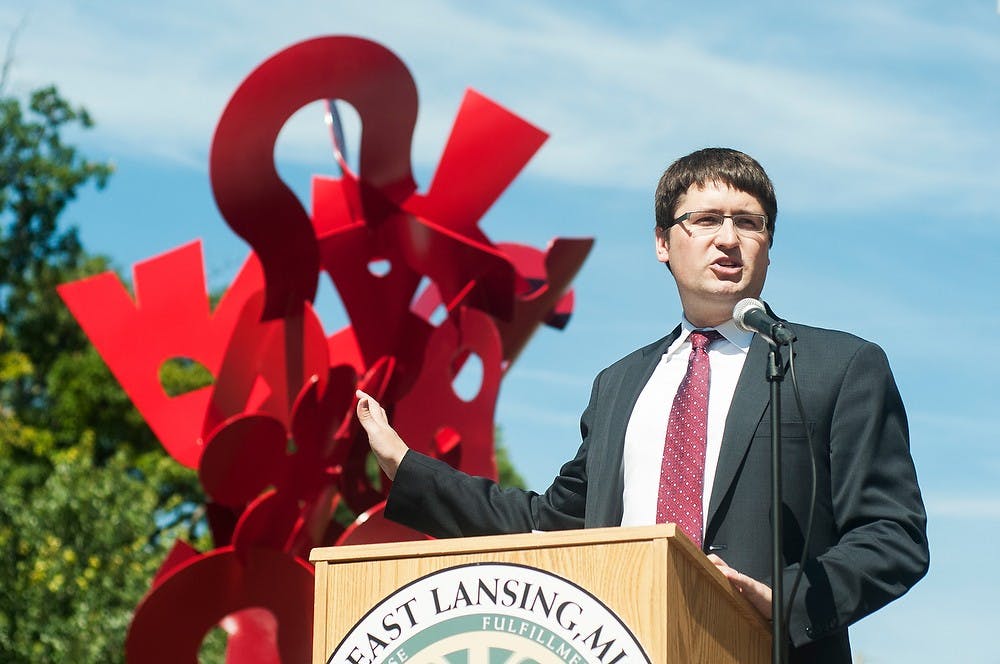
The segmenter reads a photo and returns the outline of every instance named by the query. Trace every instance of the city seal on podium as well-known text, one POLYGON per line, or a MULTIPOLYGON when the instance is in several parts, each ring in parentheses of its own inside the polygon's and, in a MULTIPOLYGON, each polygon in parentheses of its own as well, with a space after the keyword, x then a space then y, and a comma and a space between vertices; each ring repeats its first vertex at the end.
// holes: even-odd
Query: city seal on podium
POLYGON ((651 662, 628 627, 600 600, 581 587, 555 574, 528 566, 502 563, 477 563, 447 568, 417 579, 380 601, 353 627, 328 658, 328 664, 647 664, 651 662))

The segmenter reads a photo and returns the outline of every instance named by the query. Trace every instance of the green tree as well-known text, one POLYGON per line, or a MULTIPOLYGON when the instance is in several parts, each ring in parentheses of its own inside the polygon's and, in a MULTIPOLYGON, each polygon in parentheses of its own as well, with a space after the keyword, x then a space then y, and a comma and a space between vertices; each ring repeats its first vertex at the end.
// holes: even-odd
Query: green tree
POLYGON ((72 128, 89 129, 94 123, 85 109, 75 108, 51 86, 31 92, 26 110, 17 98, 0 93, 0 264, 0 321, 8 330, 7 341, 32 358, 43 377, 61 352, 85 348, 87 341, 57 298, 53 288, 67 278, 106 269, 106 264, 85 255, 75 228, 61 228, 58 222, 59 216, 84 186, 92 183, 102 189, 113 171, 109 164, 91 161, 81 156, 76 148, 63 142, 61 135, 72 128))
POLYGON ((17 447, 35 457, 34 463, 0 453, 0 474, 7 478, 21 475, 25 482, 5 482, 0 488, 0 549, 5 553, 0 578, 5 595, 0 616, 0 659, 5 662, 122 662, 124 637, 134 608, 147 589, 172 537, 152 540, 150 518, 160 501, 154 486, 134 476, 132 461, 121 451, 98 467, 93 460, 93 437, 88 437, 75 446, 50 453, 51 436, 6 418, 1 425, 8 450, 17 447))
MULTIPOLYGON (((0 478, 0 662, 122 662, 122 645, 131 615, 164 555, 178 534, 195 540, 190 506, 204 501, 194 473, 169 459, 58 297, 55 285, 108 270, 108 260, 85 253, 75 229, 61 227, 58 217, 84 186, 103 187, 112 171, 110 165, 88 160, 61 138, 68 130, 88 130, 93 124, 85 109, 73 107, 53 86, 34 91, 26 103, 5 93, 0 77, 0 478)), ((192 372, 171 367, 162 378, 182 390, 192 372)))
POLYGON ((495 453, 498 471, 498 482, 501 486, 508 487, 525 488, 526 486, 524 479, 517 471, 510 461, 507 450, 502 441, 502 430, 498 425, 495 429, 495 453))
MULTIPOLYGON (((59 216, 87 185, 104 188, 113 170, 109 163, 89 160, 62 138, 68 132, 89 130, 94 124, 86 109, 72 105, 52 85, 32 92, 26 104, 14 96, 5 95, 0 77, 0 324, 5 332, 0 337, 0 352, 22 369, 0 380, 0 402, 24 424, 53 433, 56 447, 74 446, 85 435, 93 435, 95 462, 109 457, 124 445, 140 452, 161 451, 159 444, 101 360, 55 291, 59 284, 107 271, 110 267, 108 259, 86 253, 79 240, 76 228, 60 225, 59 216)), ((164 382, 187 380, 184 371, 173 371, 164 376, 164 382)))

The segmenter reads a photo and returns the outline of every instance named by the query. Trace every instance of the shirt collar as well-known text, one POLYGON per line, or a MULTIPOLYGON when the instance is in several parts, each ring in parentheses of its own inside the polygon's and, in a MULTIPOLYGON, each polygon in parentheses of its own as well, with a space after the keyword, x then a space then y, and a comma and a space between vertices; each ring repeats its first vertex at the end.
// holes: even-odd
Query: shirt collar
MULTIPOLYGON (((737 327, 733 319, 729 319, 723 323, 714 327, 731 345, 745 354, 748 352, 754 333, 744 331, 737 327)), ((686 343, 691 332, 697 329, 704 329, 695 327, 686 317, 682 315, 680 333, 664 354, 670 355, 678 350, 686 343)))

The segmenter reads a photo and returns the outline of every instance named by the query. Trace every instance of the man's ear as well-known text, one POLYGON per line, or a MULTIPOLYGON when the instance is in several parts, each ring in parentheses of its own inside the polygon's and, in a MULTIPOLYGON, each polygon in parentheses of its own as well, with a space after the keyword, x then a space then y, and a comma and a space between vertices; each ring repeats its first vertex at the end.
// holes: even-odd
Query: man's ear
POLYGON ((669 228, 663 229, 656 227, 654 231, 655 247, 656 256, 659 261, 665 264, 669 262, 669 248, 668 244, 669 232, 669 228))

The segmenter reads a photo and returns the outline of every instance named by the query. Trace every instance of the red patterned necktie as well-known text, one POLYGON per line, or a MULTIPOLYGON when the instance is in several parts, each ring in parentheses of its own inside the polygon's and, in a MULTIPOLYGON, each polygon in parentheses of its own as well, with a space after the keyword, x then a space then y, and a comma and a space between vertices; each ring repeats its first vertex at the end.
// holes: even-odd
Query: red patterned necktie
POLYGON ((687 370, 675 396, 669 417, 662 461, 660 484, 657 505, 657 523, 674 522, 697 546, 702 547, 703 523, 702 511, 707 428, 708 397, 710 374, 710 366, 707 348, 709 344, 724 337, 716 330, 692 331, 689 338, 692 348, 688 361, 687 370))

